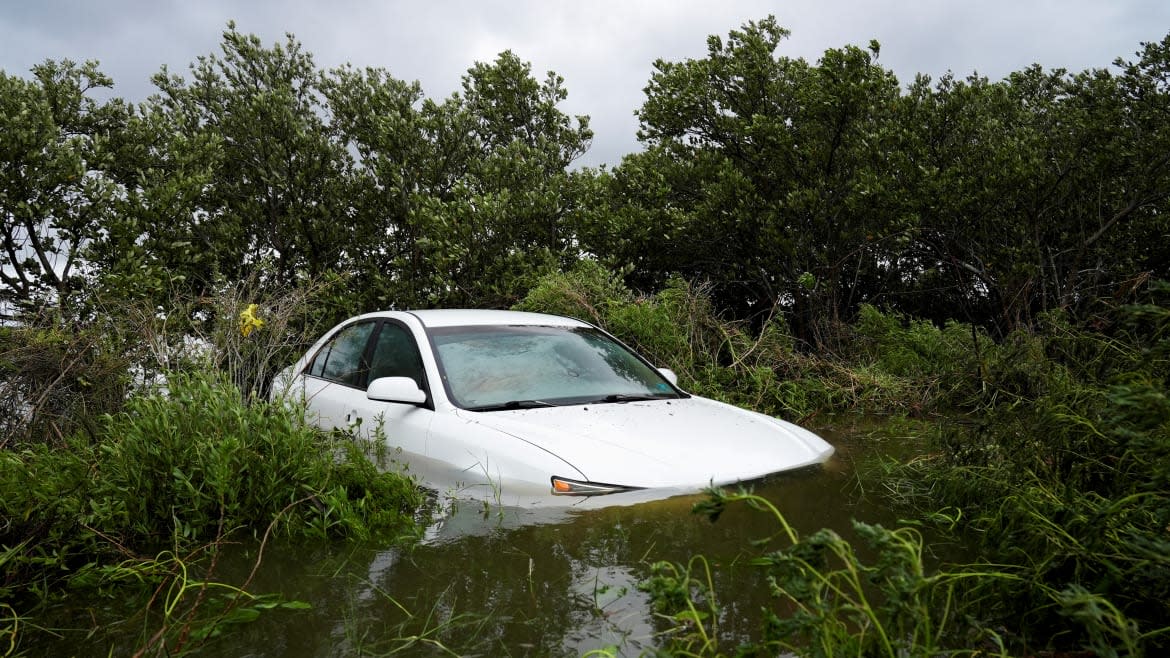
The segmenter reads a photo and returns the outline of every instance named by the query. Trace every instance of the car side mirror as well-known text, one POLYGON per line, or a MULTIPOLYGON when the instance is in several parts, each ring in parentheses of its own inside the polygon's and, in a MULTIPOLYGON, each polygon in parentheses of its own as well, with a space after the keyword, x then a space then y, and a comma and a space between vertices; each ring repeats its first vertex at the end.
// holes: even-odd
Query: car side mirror
POLYGON ((372 381, 367 388, 366 394, 368 399, 378 401, 419 405, 426 403, 427 395, 411 377, 381 377, 372 381))
POLYGON ((660 374, 669 382, 676 387, 678 384, 679 377, 672 369, 661 367, 657 369, 660 374))

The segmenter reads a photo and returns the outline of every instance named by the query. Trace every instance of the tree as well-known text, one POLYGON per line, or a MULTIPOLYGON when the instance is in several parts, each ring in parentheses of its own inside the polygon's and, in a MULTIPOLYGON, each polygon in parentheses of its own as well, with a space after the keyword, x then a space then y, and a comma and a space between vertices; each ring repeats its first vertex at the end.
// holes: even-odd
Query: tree
POLYGON ((115 186, 105 171, 111 160, 110 144, 117 140, 131 112, 121 101, 98 102, 89 95, 93 89, 112 87, 112 81, 99 71, 94 61, 81 65, 66 60, 34 66, 32 81, 0 73, 0 161, 5 162, 0 174, 0 240, 3 246, 0 262, 0 303, 25 308, 46 304, 70 307, 86 268, 82 253, 93 240, 99 238, 115 204, 115 186))
POLYGON ((894 76, 877 64, 878 45, 829 49, 815 64, 774 55, 788 33, 769 18, 732 32, 726 41, 710 36, 705 59, 656 63, 639 116, 646 152, 630 156, 602 184, 607 188, 606 212, 588 213, 580 231, 585 248, 612 265, 634 265, 630 284, 653 287, 672 273, 713 282, 716 304, 737 317, 764 317, 779 305, 799 337, 823 348, 860 303, 878 303, 940 321, 957 317, 1005 332, 1031 324, 1043 311, 1060 308, 1084 313, 1152 276, 1166 277, 1165 209, 1170 193, 1168 43, 1144 44, 1136 62, 1115 62, 1116 71, 1092 70, 1074 75, 1032 66, 995 83, 975 75, 961 81, 948 74, 935 84, 921 76, 902 93, 894 76))
POLYGON ((902 103, 904 212, 918 222, 913 245, 901 263, 917 303, 907 310, 936 318, 963 307, 969 320, 996 327, 1002 333, 1031 324, 1038 313, 1055 308, 1087 313, 1102 299, 1115 296, 1150 276, 1166 276, 1163 217, 1169 193, 1166 83, 1158 81, 1159 60, 1165 62, 1165 51, 1147 43, 1138 64, 1117 63, 1121 75, 1099 68, 1074 75, 1033 66, 994 83, 976 76, 960 82, 947 75, 932 88, 924 78, 912 85, 902 103))
POLYGON ((363 284, 381 306, 503 306, 517 301, 539 274, 574 256, 571 234, 564 229, 572 199, 566 186, 567 166, 587 148, 591 135, 586 117, 569 118, 556 107, 566 96, 562 79, 551 72, 542 84, 531 76, 531 66, 507 51, 490 64, 476 63, 464 78, 462 91, 441 102, 423 100, 419 86, 398 81, 383 70, 335 70, 324 88, 342 140, 357 157, 354 218, 372 240, 355 239, 363 284))
POLYGON ((114 206, 103 227, 101 238, 91 242, 84 255, 103 294, 115 299, 152 301, 151 306, 170 304, 176 291, 202 295, 219 270, 224 249, 207 230, 209 214, 203 205, 222 165, 223 141, 215 132, 191 129, 178 123, 179 116, 155 104, 147 104, 131 116, 119 140, 110 144, 113 155, 107 172, 118 185, 114 206))
MULTIPOLYGON (((257 36, 240 34, 230 22, 221 46, 222 56, 202 56, 191 67, 191 83, 162 69, 153 79, 160 92, 149 100, 147 111, 180 133, 170 144, 174 149, 190 149, 195 155, 170 151, 159 155, 173 163, 191 158, 214 165, 190 215, 170 218, 183 224, 185 233, 195 239, 195 249, 210 256, 198 273, 205 276, 212 272, 234 281, 245 277, 263 261, 272 261, 275 279, 284 284, 343 268, 353 228, 347 185, 352 162, 340 141, 333 139, 321 92, 321 76, 310 56, 290 34, 284 43, 265 49, 257 36), (209 147, 219 152, 207 156, 209 147)), ((153 230, 169 232, 173 227, 156 225, 153 230)))
POLYGON ((878 238, 891 232, 894 218, 883 212, 885 156, 893 140, 892 119, 899 92, 896 78, 875 63, 879 47, 829 49, 816 64, 773 54, 788 34, 770 17, 730 33, 727 42, 710 36, 707 58, 682 62, 657 61, 639 117, 647 153, 626 159, 614 176, 648 216, 662 215, 653 206, 669 208, 668 231, 651 231, 655 244, 638 244, 637 251, 664 251, 658 266, 714 282, 716 303, 738 316, 765 316, 776 304, 785 307, 799 334, 816 343, 825 337, 824 329, 852 307, 876 294, 872 284, 884 259, 878 238), (635 190, 648 183, 646 198, 635 190))
POLYGON ((463 78, 463 93, 434 108, 439 125, 469 126, 464 146, 456 151, 468 157, 456 166, 459 172, 447 195, 432 195, 415 218, 423 225, 433 227, 428 255, 449 287, 436 301, 443 304, 502 306, 517 302, 541 274, 577 257, 565 225, 572 202, 568 192, 566 168, 587 149, 592 135, 586 117, 570 118, 556 107, 568 96, 561 77, 550 71, 542 84, 532 77, 530 65, 506 50, 492 64, 476 63, 463 78))
POLYGON ((348 152, 355 154, 356 161, 347 196, 352 204, 351 220, 356 227, 349 248, 359 289, 364 290, 364 307, 411 306, 426 295, 427 269, 420 247, 420 229, 410 219, 421 198, 447 185, 444 161, 437 156, 424 112, 418 108, 423 96, 420 84, 400 81, 382 69, 357 70, 348 66, 333 71, 323 79, 322 91, 333 119, 332 131, 348 152))

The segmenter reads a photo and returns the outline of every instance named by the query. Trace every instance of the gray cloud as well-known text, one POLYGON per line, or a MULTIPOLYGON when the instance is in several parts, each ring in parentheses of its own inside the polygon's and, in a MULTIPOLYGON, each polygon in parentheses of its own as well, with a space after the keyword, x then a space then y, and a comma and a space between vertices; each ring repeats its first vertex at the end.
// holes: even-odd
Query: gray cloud
POLYGON ((271 44, 292 32, 323 68, 345 63, 386 68, 397 78, 420 81, 427 96, 444 97, 459 89, 461 77, 474 61, 488 61, 507 48, 531 63, 539 78, 550 69, 563 76, 570 96, 564 107, 568 113, 590 115, 596 138, 582 165, 616 164, 622 155, 637 150, 635 110, 640 106, 655 58, 675 60, 705 56, 707 35, 723 35, 747 21, 773 14, 794 33, 779 54, 816 60, 827 48, 881 41, 881 62, 906 83, 918 72, 937 77, 949 70, 962 77, 977 71, 994 79, 1033 63, 1072 70, 1108 66, 1116 56, 1130 58, 1142 41, 1161 40, 1170 28, 1170 4, 1161 0, 991 0, 981 3, 952 0, 826 0, 816 2, 673 0, 568 2, 545 0, 416 2, 357 0, 326 2, 263 0, 245 3, 217 0, 199 2, 50 0, 43 2, 5 2, 0 9, 0 70, 19 75, 43 59, 97 59, 116 82, 115 94, 134 101, 145 99, 153 90, 148 78, 164 64, 178 74, 200 55, 216 52, 228 19, 271 44))

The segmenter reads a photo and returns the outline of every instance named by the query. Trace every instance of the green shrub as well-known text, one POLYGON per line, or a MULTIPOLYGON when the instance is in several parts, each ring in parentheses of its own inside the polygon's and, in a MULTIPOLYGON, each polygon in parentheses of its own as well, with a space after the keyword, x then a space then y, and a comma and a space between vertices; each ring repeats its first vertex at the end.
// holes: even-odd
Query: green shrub
MULTIPOLYGON (((571 271, 547 276, 514 308, 580 317, 601 326, 656 363, 675 370, 683 387, 692 392, 778 416, 799 418, 823 411, 852 410, 886 413, 920 413, 944 403, 940 391, 945 386, 971 394, 971 381, 976 359, 971 354, 971 328, 956 324, 939 331, 927 323, 910 323, 908 329, 897 316, 886 316, 868 306, 852 335, 861 352, 852 362, 836 356, 801 352, 779 314, 774 314, 753 331, 747 323, 726 321, 717 316, 706 287, 675 278, 654 295, 637 295, 623 285, 620 276, 591 261, 580 261, 571 271)), ((977 338, 977 347, 990 349, 986 336, 977 338)))
POLYGON ((4 586, 14 591, 53 581, 115 557, 152 552, 167 546, 181 554, 194 546, 241 534, 260 536, 272 525, 289 536, 364 538, 414 532, 413 517, 422 504, 421 494, 411 481, 397 474, 378 471, 351 438, 325 436, 305 424, 299 411, 265 403, 245 404, 237 388, 218 375, 173 375, 167 392, 132 397, 122 412, 104 417, 95 442, 74 438, 59 450, 37 445, 21 452, 0 452, 0 510, 4 519, 0 544, 17 550, 4 561, 4 586))
POLYGON ((387 507, 409 517, 419 502, 410 484, 391 474, 379 474, 371 468, 360 473, 371 486, 357 489, 354 462, 365 458, 355 450, 343 451, 341 461, 317 431, 303 423, 299 415, 266 403, 244 404, 238 388, 222 379, 192 375, 172 376, 165 394, 145 395, 130 400, 125 411, 107 419, 95 495, 106 502, 115 516, 128 519, 124 530, 133 536, 167 538, 173 533, 200 539, 214 537, 219 529, 250 528, 254 533, 278 517, 287 529, 302 526, 322 534, 369 534, 366 520, 357 507, 358 502, 387 507), (375 486, 384 478, 402 483, 391 488, 375 486), (347 483, 358 497, 350 499, 347 483))
POLYGON ((577 318, 600 325, 604 325, 609 305, 624 305, 633 301, 634 295, 625 285, 620 274, 610 272, 595 261, 582 260, 577 262, 571 270, 553 273, 542 277, 520 302, 512 307, 516 310, 542 312, 577 318))
POLYGON ((696 369, 717 361, 725 353, 728 326, 719 322, 704 291, 678 279, 672 280, 664 290, 652 296, 639 296, 624 286, 620 274, 608 271, 595 261, 579 261, 570 271, 545 276, 514 309, 558 314, 583 319, 607 330, 658 364, 668 366, 685 378, 692 378, 696 369))
POLYGON ((1170 307, 1151 304, 1115 309, 1113 318, 1095 318, 1115 328, 1104 334, 1097 327, 1079 328, 1059 313, 1046 315, 1042 333, 1016 333, 987 353, 983 390, 974 399, 971 422, 940 425, 937 453, 900 468, 896 481, 906 501, 926 513, 949 507, 948 524, 989 561, 1018 565, 1029 575, 1019 587, 991 588, 988 599, 998 602, 1000 618, 1040 647, 1050 643, 1061 648, 1091 646, 1103 656, 1130 652, 1131 645, 1150 655, 1164 653, 1170 643, 1170 488, 1170 393, 1167 384, 1170 307), (1051 605, 1052 591, 1062 591, 1061 605, 1051 605), (1082 623, 1070 631, 1069 616, 1082 623), (1140 322, 1130 315, 1140 309, 1140 322), (1117 614, 1129 621, 1119 626, 1117 614))
POLYGON ((771 515, 779 529, 767 540, 752 541, 747 564, 768 586, 776 604, 760 611, 758 635, 750 640, 721 632, 722 606, 714 594, 715 565, 700 555, 684 564, 657 562, 639 587, 648 593, 657 614, 665 644, 661 653, 668 656, 695 656, 752 655, 922 657, 959 654, 1010 656, 999 633, 966 612, 971 581, 1014 583, 1020 578, 1013 570, 958 566, 931 574, 925 566, 922 536, 913 528, 887 529, 877 525, 854 523, 854 529, 866 546, 862 552, 832 530, 825 529, 801 538, 769 501, 751 494, 714 491, 694 508, 715 521, 727 506, 744 504, 771 515))
POLYGON ((77 328, 60 327, 52 318, 29 318, 29 323, 19 327, 0 327, 0 449, 36 443, 59 445, 65 437, 80 431, 92 431, 98 417, 121 408, 131 383, 130 370, 131 359, 127 354, 127 346, 110 327, 96 326, 77 328))
POLYGON ((856 351, 850 358, 870 361, 878 371, 920 391, 920 396, 932 406, 941 408, 967 405, 979 393, 987 372, 987 360, 995 355, 996 346, 986 334, 972 326, 952 321, 941 328, 927 321, 913 319, 892 313, 886 314, 869 305, 862 305, 852 329, 851 347, 856 351))
POLYGON ((639 296, 623 286, 620 276, 591 261, 581 261, 569 272, 545 277, 515 309, 578 316, 609 331, 656 364, 676 371, 685 390, 775 414, 803 415, 821 401, 818 397, 810 404, 803 390, 796 390, 786 377, 802 368, 781 322, 769 322, 758 336, 753 336, 743 325, 718 319, 706 289, 675 278, 665 288, 651 296, 639 296))

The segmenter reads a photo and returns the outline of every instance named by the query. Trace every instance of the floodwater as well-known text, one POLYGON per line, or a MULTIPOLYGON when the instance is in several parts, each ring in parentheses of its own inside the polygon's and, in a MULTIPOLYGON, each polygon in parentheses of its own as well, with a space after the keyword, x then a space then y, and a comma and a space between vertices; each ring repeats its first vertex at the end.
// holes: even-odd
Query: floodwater
MULTIPOLYGON (((462 501, 449 505, 420 543, 409 548, 343 545, 267 546, 249 592, 282 594, 285 599, 309 604, 307 609, 267 609, 251 622, 234 626, 202 647, 201 655, 266 656, 439 655, 578 656, 602 649, 609 655, 638 655, 660 645, 670 623, 655 614, 648 595, 637 587, 658 560, 684 563, 701 554, 711 566, 720 613, 719 630, 729 647, 758 633, 762 607, 771 605, 766 582, 747 560, 758 551, 751 541, 775 535, 780 529, 773 516, 742 506, 731 506, 715 523, 690 511, 700 494, 598 509, 525 509, 462 501)), ((898 522, 875 486, 858 477, 859 466, 886 454, 905 455, 912 439, 879 438, 857 425, 814 428, 838 450, 829 463, 755 483, 754 492, 770 500, 802 535, 827 526, 850 538, 852 519, 891 526, 898 522)), ((242 548, 222 560, 215 580, 242 583, 257 560, 256 546, 242 548)), ((108 652, 111 638, 90 637, 68 653, 108 652)), ((113 654, 134 653, 119 640, 113 654)))

